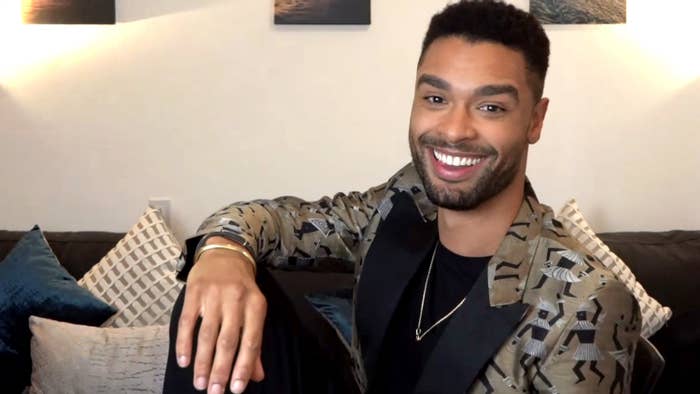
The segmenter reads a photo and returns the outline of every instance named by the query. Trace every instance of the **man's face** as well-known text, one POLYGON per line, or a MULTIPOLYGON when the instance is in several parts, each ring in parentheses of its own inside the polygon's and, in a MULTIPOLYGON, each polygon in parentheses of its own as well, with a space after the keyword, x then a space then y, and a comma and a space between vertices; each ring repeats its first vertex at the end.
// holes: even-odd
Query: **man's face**
POLYGON ((426 51, 418 68, 415 92, 409 128, 409 139, 413 162, 431 200, 435 205, 454 210, 466 210, 474 208, 500 193, 518 177, 524 177, 528 145, 538 140, 548 101, 544 98, 536 103, 529 82, 530 75, 522 54, 503 45, 489 42, 471 43, 459 37, 447 37, 435 40, 426 51))

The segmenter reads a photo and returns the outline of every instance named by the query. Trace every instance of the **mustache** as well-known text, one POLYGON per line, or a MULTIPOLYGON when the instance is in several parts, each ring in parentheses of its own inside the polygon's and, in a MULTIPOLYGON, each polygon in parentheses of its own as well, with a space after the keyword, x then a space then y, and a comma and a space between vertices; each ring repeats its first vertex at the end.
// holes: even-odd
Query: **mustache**
POLYGON ((496 149, 489 145, 485 146, 466 142, 453 143, 432 135, 424 134, 418 138, 418 142, 422 145, 428 145, 433 147, 459 151, 466 154, 475 154, 488 156, 497 154, 496 149))

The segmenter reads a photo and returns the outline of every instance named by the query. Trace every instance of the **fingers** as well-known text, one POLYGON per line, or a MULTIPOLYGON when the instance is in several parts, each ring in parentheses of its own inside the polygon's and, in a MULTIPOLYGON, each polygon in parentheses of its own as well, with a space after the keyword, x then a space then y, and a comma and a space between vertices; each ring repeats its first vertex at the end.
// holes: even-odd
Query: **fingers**
POLYGON ((260 354, 262 343, 262 336, 267 306, 265 299, 262 295, 258 294, 251 296, 249 301, 246 306, 244 326, 230 386, 231 391, 235 394, 243 393, 251 377, 260 378, 254 380, 262 380, 264 373, 260 359, 260 354))
POLYGON ((190 273, 178 325, 175 349, 178 365, 193 368, 193 385, 198 390, 207 390, 211 394, 223 393, 227 382, 231 381, 231 387, 233 392, 242 392, 251 378, 259 382, 264 376, 260 355, 263 328, 266 311, 266 302, 256 285, 248 264, 231 264, 229 254, 220 255, 210 252, 190 273))
POLYGON ((260 355, 256 361, 256 363, 255 368, 251 377, 251 380, 258 382, 262 381, 264 378, 264 372, 261 358, 260 355))
POLYGON ((215 347, 219 333, 221 321, 221 316, 218 309, 205 310, 207 311, 203 315, 198 337, 197 342, 197 346, 194 365, 194 385, 196 389, 201 390, 207 389, 215 347))
POLYGON ((186 367, 190 364, 194 330, 199 314, 200 299, 199 294, 188 287, 186 290, 183 306, 178 324, 176 343, 176 352, 178 365, 181 367, 186 367))
POLYGON ((216 351, 209 380, 209 394, 220 394, 224 392, 224 388, 231 374, 236 348, 237 350, 242 323, 241 317, 243 308, 241 303, 234 303, 231 305, 225 305, 224 309, 232 312, 224 317, 216 344, 216 351))

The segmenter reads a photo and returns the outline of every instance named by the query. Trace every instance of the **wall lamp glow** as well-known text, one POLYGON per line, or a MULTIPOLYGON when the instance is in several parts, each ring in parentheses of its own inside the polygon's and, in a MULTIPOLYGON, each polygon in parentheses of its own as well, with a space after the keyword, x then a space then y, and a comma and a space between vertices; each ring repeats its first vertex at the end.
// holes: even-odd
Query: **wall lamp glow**
POLYGON ((22 4, 22 22, 29 24, 115 24, 115 0, 21 0, 22 4))

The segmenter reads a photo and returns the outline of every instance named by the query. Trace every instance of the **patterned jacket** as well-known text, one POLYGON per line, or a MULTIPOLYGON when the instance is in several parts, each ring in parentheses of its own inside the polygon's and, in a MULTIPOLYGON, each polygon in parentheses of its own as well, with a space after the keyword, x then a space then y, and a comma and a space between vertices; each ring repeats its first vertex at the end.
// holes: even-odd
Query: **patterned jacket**
MULTIPOLYGON (((641 326, 638 302, 615 276, 571 238, 554 218, 551 209, 539 203, 528 182, 522 207, 497 251, 467 297, 467 301, 450 319, 416 387, 418 393, 546 392, 579 393, 629 393, 633 359, 641 326)), ((413 166, 409 164, 383 184, 362 193, 339 194, 312 202, 290 197, 233 204, 211 215, 198 230, 199 235, 222 235, 244 244, 259 262, 274 265, 293 263, 300 266, 315 264, 319 257, 335 257, 355 273, 356 283, 353 296, 352 339, 344 340, 354 361, 354 376, 363 391, 371 381, 383 339, 404 288, 436 241, 436 208, 427 198, 413 166)))

